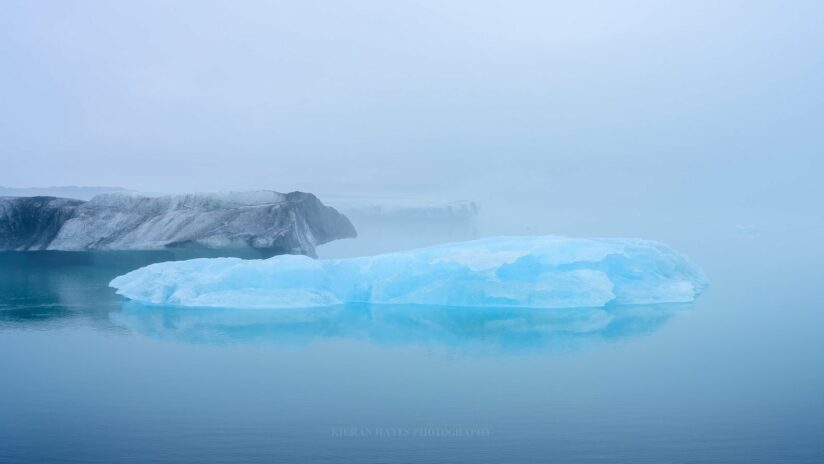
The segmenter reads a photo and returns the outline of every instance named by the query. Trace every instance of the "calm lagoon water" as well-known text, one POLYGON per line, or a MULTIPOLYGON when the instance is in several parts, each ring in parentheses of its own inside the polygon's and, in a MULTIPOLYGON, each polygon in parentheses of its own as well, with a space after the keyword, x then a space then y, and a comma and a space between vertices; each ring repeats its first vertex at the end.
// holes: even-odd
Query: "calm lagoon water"
POLYGON ((712 286, 692 305, 556 311, 354 306, 301 311, 195 310, 143 307, 118 297, 107 285, 110 279, 153 257, 7 253, 0 255, 0 463, 75 462, 79 463, 390 462, 631 462, 635 463, 824 462, 824 298, 821 294, 822 230, 742 230, 729 227, 671 236, 669 243, 689 254, 707 272, 712 286))

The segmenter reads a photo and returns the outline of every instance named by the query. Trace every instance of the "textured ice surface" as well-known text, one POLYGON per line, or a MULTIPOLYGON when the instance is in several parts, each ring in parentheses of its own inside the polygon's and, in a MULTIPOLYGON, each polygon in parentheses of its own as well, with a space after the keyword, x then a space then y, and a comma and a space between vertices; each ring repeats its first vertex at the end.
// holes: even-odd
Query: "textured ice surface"
POLYGON ((88 202, 50 197, 0 197, 0 250, 51 250, 74 251, 192 249, 235 250, 267 250, 273 254, 288 253, 315 254, 315 246, 335 239, 357 236, 354 228, 347 218, 322 203, 314 195, 302 192, 282 193, 271 191, 253 191, 172 195, 153 197, 124 193, 111 193, 96 196, 88 202))
POLYGON ((199 259, 150 265, 114 279, 111 284, 121 295, 145 303, 177 306, 254 308, 311 307, 360 302, 380 304, 412 304, 487 307, 599 307, 610 304, 645 304, 689 302, 705 287, 706 281, 701 270, 682 255, 660 243, 636 239, 583 239, 544 236, 540 237, 497 237, 366 257, 335 260, 317 260, 302 256, 283 255, 264 260, 245 260, 234 258, 199 259))

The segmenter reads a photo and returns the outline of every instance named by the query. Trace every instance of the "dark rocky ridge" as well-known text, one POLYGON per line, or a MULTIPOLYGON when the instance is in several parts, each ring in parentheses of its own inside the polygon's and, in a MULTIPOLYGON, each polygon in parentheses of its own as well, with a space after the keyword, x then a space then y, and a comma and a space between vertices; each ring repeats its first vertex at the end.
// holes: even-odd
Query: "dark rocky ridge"
POLYGON ((103 194, 86 201, 49 197, 0 197, 0 250, 13 251, 46 250, 77 251, 160 250, 186 249, 191 250, 260 250, 265 255, 291 253, 315 256, 315 246, 340 238, 356 237, 355 229, 347 218, 309 193, 295 192, 286 194, 270 191, 260 191, 151 197, 128 194, 103 194))

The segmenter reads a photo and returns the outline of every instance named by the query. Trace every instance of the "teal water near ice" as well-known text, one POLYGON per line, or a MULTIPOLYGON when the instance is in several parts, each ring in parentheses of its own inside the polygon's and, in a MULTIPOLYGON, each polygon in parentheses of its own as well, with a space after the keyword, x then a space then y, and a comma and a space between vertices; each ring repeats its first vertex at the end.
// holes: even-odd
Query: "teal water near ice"
POLYGON ((0 255, 0 463, 359 462, 635 462, 663 463, 780 462, 816 463, 824 461, 824 336, 824 300, 820 288, 820 267, 824 254, 817 229, 804 232, 718 230, 672 242, 705 270, 712 284, 693 304, 556 310, 348 305, 304 311, 148 308, 122 299, 107 285, 111 279, 155 257, 7 253, 0 255))

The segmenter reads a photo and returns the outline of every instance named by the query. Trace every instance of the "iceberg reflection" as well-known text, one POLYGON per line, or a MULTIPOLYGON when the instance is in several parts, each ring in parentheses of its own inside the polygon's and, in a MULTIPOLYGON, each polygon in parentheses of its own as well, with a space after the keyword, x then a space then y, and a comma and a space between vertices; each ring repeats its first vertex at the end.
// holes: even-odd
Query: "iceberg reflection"
POLYGON ((653 332, 675 314, 690 309, 691 304, 671 304, 593 308, 547 309, 515 308, 474 308, 404 305, 377 305, 365 304, 293 309, 256 309, 252 310, 150 306, 127 300, 120 311, 111 313, 112 322, 149 337, 192 343, 222 344, 243 342, 299 345, 327 339, 346 339, 363 340, 382 345, 411 345, 438 346, 483 352, 554 351, 576 350, 606 342, 635 337, 653 332))

